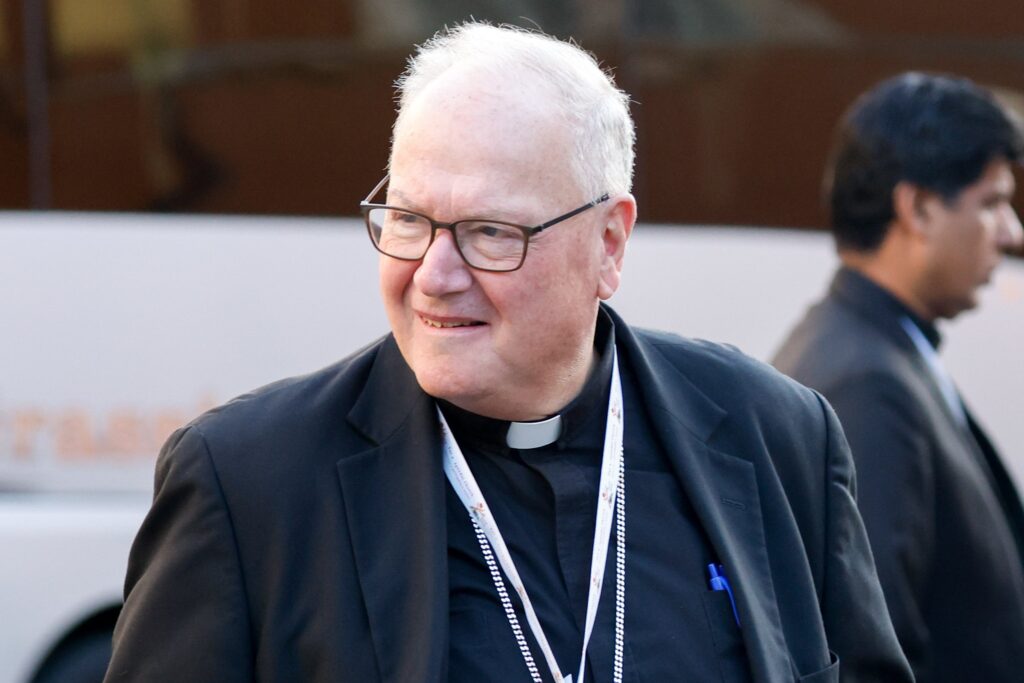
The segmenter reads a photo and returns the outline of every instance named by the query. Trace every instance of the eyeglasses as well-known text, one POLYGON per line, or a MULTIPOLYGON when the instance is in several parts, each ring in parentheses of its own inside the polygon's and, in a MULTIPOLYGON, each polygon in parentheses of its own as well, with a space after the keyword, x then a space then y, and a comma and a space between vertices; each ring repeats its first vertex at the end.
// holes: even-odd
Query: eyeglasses
POLYGON ((389 176, 385 176, 360 205, 372 243, 379 252, 396 259, 414 261, 422 259, 434 240, 439 229, 451 230, 458 253, 467 265, 478 270, 494 272, 508 272, 518 270, 524 263, 530 238, 544 230, 579 214, 609 199, 607 193, 595 200, 537 226, 531 227, 500 221, 473 218, 447 223, 440 222, 422 214, 397 207, 369 202, 387 183, 389 176))

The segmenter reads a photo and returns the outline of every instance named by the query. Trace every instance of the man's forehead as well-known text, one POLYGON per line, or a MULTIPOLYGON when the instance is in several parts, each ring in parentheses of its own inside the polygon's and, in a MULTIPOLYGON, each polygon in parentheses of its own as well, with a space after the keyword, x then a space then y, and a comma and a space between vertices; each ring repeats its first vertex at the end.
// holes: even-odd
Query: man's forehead
POLYGON ((572 150, 572 132, 554 105, 515 84, 508 87, 471 76, 458 75, 451 78, 438 79, 406 106, 395 129, 391 159, 393 173, 409 165, 443 166, 454 174, 472 174, 481 166, 506 166, 509 173, 551 174, 564 172, 572 150))
POLYGON ((404 104, 400 120, 412 118, 425 112, 434 112, 441 116, 478 115, 492 122, 553 119, 561 118, 552 85, 538 74, 513 72, 501 73, 471 65, 452 67, 424 86, 422 90, 404 104))

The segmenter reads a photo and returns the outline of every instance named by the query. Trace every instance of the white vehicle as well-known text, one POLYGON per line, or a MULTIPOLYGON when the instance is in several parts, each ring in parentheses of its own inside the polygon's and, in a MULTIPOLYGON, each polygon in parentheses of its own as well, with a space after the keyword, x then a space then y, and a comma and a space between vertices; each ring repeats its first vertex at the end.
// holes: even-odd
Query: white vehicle
MULTIPOLYGON (((269 381, 323 367, 388 330, 377 291, 376 258, 359 220, 0 213, 0 519, 0 683, 97 683, 105 668, 131 541, 149 504, 154 457, 168 433, 207 408, 269 381)), ((611 303, 634 324, 733 343, 756 357, 767 358, 806 305, 824 290, 835 262, 828 235, 796 231, 640 226, 629 244, 623 287, 611 303)), ((1014 412, 1016 389, 1024 385, 1024 365, 1016 361, 1024 331, 1024 263, 1005 266, 985 295, 982 309, 950 324, 945 360, 1007 457, 1024 450, 1024 426, 1014 412)), ((1024 461, 1010 465, 1024 475, 1024 461)))

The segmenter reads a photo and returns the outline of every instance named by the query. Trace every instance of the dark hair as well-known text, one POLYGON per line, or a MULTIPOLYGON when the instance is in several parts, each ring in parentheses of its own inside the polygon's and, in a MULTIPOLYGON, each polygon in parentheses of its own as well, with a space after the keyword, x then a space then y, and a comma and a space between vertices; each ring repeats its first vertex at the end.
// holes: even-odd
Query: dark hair
POLYGON ((880 246, 893 215, 892 192, 899 181, 906 181, 941 195, 946 201, 954 201, 962 189, 978 180, 991 160, 999 157, 1015 163, 1024 155, 1024 144, 1020 124, 988 91, 963 78, 908 72, 884 81, 860 97, 845 114, 838 129, 825 181, 826 200, 830 207, 832 228, 838 247, 870 252, 880 246))

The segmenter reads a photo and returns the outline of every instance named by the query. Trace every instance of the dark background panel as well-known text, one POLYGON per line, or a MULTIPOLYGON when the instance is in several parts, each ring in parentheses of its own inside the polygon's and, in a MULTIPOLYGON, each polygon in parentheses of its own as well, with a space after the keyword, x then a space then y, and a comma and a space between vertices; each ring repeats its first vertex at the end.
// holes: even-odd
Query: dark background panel
POLYGON ((821 227, 820 180, 835 121, 856 95, 880 79, 908 68, 961 73, 993 87, 1018 103, 1024 102, 1024 17, 1017 0, 994 0, 986 4, 831 0, 571 0, 489 2, 464 0, 311 0, 299 4, 261 0, 0 0, 0 193, 0 208, 23 208, 326 215, 349 215, 383 172, 394 109, 392 85, 413 45, 441 26, 469 17, 540 26, 561 36, 575 36, 615 72, 620 85, 632 95, 638 132, 636 191, 644 221, 821 227))

